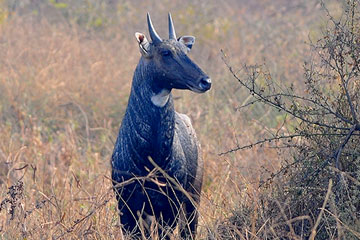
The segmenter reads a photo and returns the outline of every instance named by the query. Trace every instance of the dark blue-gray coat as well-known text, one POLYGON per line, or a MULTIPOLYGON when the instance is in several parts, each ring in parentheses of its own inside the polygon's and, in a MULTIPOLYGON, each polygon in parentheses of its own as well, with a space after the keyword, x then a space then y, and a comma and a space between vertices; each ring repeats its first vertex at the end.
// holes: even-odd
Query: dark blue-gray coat
POLYGON ((172 89, 187 89, 200 93, 209 90, 211 86, 211 80, 187 55, 195 41, 193 36, 183 36, 177 40, 170 13, 169 17, 169 40, 162 40, 154 29, 148 13, 147 19, 152 42, 148 42, 144 34, 139 33, 135 34, 142 55, 134 74, 131 91, 125 115, 122 122, 112 156, 112 176, 114 188, 118 202, 121 223, 124 231, 140 236, 142 230, 149 235, 149 231, 143 230, 142 223, 147 224, 152 215, 159 225, 159 237, 168 238, 167 230, 171 231, 179 222, 180 226, 180 237, 187 239, 194 239, 198 218, 197 207, 199 203, 202 182, 203 162, 201 157, 199 144, 189 118, 185 114, 180 114, 175 111, 171 93, 172 89))

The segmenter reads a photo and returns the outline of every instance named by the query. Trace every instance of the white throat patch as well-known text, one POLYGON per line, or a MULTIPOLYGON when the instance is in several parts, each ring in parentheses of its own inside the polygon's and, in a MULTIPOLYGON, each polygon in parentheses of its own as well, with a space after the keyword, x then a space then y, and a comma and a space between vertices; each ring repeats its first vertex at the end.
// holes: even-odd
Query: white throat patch
POLYGON ((164 107, 168 101, 170 93, 170 91, 166 89, 163 89, 157 94, 151 97, 151 100, 154 105, 158 107, 164 107))

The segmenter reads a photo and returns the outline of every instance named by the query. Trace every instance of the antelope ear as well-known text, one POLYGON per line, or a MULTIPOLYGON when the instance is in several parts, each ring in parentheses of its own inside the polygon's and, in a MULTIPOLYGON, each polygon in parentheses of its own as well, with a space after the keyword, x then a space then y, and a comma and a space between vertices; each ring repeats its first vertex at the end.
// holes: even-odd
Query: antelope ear
POLYGON ((188 49, 188 51, 190 51, 192 47, 195 42, 195 37, 193 36, 183 36, 178 39, 179 42, 184 44, 188 49))
POLYGON ((150 45, 145 35, 141 33, 137 32, 135 33, 135 37, 139 45, 140 53, 145 57, 149 57, 150 55, 150 45))

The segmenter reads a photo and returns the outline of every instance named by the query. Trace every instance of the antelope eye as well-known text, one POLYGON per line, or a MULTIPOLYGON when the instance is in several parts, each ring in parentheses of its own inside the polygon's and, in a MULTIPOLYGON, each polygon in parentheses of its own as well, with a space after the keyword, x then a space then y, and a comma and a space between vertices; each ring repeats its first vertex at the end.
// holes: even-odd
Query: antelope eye
POLYGON ((169 50, 165 50, 161 52, 161 55, 165 57, 170 56, 171 55, 171 51, 169 50))

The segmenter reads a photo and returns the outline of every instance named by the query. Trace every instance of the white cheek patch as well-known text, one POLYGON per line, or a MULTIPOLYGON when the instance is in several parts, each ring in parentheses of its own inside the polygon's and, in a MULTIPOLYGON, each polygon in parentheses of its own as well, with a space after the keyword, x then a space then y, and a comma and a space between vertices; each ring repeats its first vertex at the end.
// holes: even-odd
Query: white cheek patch
POLYGON ((155 106, 160 107, 164 107, 168 101, 169 99, 170 91, 165 89, 163 89, 157 94, 151 97, 151 101, 155 106))

